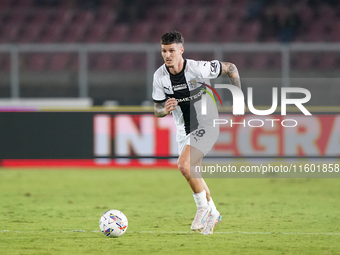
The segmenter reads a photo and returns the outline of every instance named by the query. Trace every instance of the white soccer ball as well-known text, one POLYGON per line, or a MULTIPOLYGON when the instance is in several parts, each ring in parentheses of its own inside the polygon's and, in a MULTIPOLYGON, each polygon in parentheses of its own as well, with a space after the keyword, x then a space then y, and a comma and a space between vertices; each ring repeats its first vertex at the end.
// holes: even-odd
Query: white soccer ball
POLYGON ((102 215, 99 221, 99 226, 102 233, 108 237, 118 237, 122 235, 126 232, 128 225, 128 220, 126 216, 121 211, 117 210, 109 210, 102 215))

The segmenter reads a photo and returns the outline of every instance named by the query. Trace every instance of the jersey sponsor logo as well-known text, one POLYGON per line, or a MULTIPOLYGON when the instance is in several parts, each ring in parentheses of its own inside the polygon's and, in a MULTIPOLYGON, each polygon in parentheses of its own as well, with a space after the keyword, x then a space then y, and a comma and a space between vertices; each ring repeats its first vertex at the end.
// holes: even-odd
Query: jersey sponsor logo
POLYGON ((186 89, 187 88, 187 84, 180 84, 178 85, 174 85, 173 87, 173 91, 178 91, 179 90, 186 89))
POLYGON ((201 90, 196 94, 188 97, 176 99, 178 103, 184 102, 188 102, 193 100, 200 99, 200 98, 204 92, 204 91, 201 90))
POLYGON ((169 91, 170 92, 171 92, 170 87, 167 87, 163 86, 163 88, 169 91))
POLYGON ((188 81, 188 86, 189 84, 190 89, 193 89, 197 87, 197 83, 195 79, 191 79, 193 80, 188 81))

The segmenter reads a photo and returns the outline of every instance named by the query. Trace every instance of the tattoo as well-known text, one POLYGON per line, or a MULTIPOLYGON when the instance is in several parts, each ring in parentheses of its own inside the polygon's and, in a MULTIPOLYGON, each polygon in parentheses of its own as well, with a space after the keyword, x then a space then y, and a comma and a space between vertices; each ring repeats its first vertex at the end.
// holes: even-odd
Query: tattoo
POLYGON ((241 85, 240 78, 238 71, 238 70, 234 64, 229 62, 221 62, 222 66, 222 74, 228 76, 232 84, 236 86, 241 89, 241 85))
POLYGON ((161 103, 154 103, 154 113, 156 117, 163 117, 167 115, 165 112, 165 102, 161 103))

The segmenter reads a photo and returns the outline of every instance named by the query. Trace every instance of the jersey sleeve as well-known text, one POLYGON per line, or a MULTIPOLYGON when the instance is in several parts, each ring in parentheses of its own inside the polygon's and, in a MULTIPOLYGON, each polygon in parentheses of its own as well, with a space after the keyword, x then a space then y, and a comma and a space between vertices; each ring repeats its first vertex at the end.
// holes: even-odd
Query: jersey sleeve
POLYGON ((198 61, 198 69, 202 76, 202 78, 212 79, 216 78, 221 75, 222 70, 222 66, 220 62, 221 61, 215 60, 211 61, 198 61))
POLYGON ((153 90, 152 97, 154 101, 154 102, 159 103, 165 102, 166 100, 166 95, 165 95, 163 86, 160 83, 156 76, 154 74, 153 81, 153 90))

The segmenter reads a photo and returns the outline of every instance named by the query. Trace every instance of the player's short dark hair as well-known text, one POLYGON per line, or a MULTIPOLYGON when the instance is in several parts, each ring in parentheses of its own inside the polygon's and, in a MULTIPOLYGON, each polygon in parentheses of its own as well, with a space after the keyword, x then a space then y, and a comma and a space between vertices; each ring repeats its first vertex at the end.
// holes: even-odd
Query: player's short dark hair
POLYGON ((161 44, 165 45, 169 45, 175 43, 179 43, 183 44, 184 43, 184 39, 181 33, 175 30, 164 34, 161 38, 161 44))

